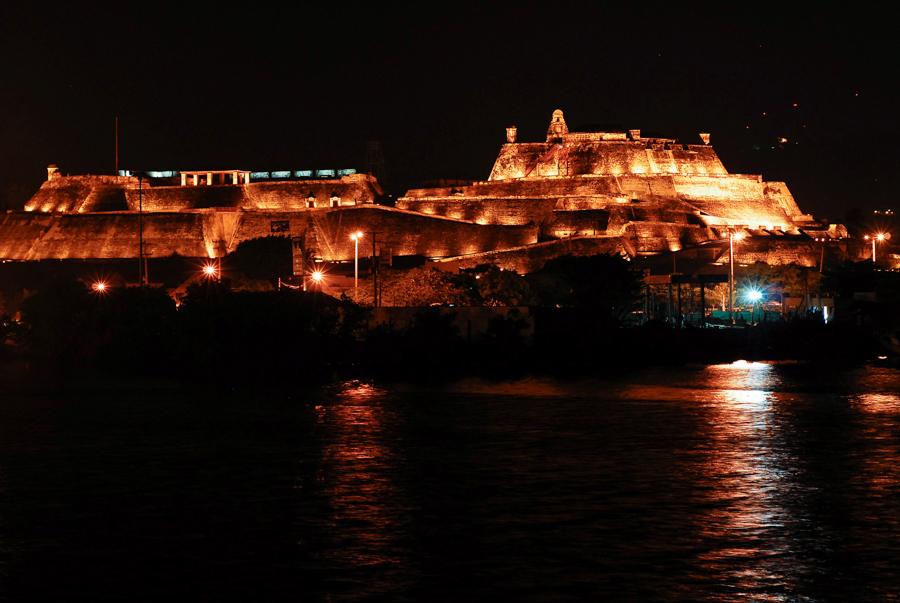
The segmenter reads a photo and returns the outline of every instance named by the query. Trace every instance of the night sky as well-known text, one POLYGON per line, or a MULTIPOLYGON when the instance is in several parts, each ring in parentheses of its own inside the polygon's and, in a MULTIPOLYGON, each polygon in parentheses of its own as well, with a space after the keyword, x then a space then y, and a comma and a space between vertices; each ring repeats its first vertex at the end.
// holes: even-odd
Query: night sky
POLYGON ((553 109, 563 108, 571 131, 589 127, 632 128, 693 143, 707 130, 729 172, 762 173, 767 180, 786 180, 802 209, 838 221, 854 206, 866 211, 895 206, 900 170, 897 78, 899 54, 889 18, 868 11, 819 7, 799 17, 756 6, 715 14, 675 2, 672 9, 625 9, 581 4, 519 2, 507 4, 416 3, 403 8, 374 3, 282 8, 253 4, 207 11, 144 3, 103 10, 73 2, 67 7, 0 8, 0 206, 19 208, 45 177, 47 163, 57 163, 64 173, 112 173, 114 166, 114 117, 120 118, 120 167, 142 169, 297 169, 323 167, 363 167, 366 140, 382 141, 391 192, 435 178, 486 178, 509 124, 517 124, 520 140, 541 140, 553 109))

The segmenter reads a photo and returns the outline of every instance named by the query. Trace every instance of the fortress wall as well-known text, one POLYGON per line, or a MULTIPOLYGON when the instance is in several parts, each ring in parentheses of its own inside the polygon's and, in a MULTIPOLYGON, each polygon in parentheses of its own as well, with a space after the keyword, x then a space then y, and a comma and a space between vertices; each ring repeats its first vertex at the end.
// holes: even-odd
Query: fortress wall
POLYGON ((92 186, 84 182, 74 182, 64 187, 50 187, 51 182, 44 182, 32 198, 27 201, 24 207, 26 211, 43 212, 74 212, 80 209, 92 190, 92 186))
MULTIPOLYGON (((60 176, 44 182, 36 193, 25 205, 25 211, 46 212, 73 212, 110 211, 104 207, 109 200, 110 191, 137 186, 137 178, 100 175, 81 175, 79 176, 60 176)), ((125 209, 124 205, 114 210, 125 209)))
POLYGON ((806 217, 800 209, 785 182, 764 182, 764 194, 767 201, 776 205, 790 217, 797 219, 806 217))
POLYGON ((78 209, 78 213, 99 212, 122 211, 129 209, 128 207, 125 189, 121 186, 109 185, 99 185, 93 188, 81 207, 78 209))
POLYGON ((450 198, 404 199, 398 202, 398 208, 410 211, 485 224, 523 225, 530 223, 538 224, 552 219, 552 213, 556 201, 552 199, 467 198, 449 197, 450 198))
POLYGON ((618 204, 610 208, 611 219, 610 220, 610 229, 621 227, 630 222, 651 222, 668 223, 681 226, 696 225, 702 225, 702 221, 699 216, 686 210, 680 211, 677 206, 662 205, 651 202, 644 202, 631 204, 618 204))
MULTIPOLYGON (((248 211, 199 211, 143 214, 145 253, 156 258, 175 254, 191 257, 210 257, 233 250, 241 241, 275 234, 296 235, 308 231, 324 258, 330 260, 352 260, 354 251, 350 233, 359 230, 369 233, 376 231, 380 247, 396 255, 421 255, 431 257, 469 254, 537 242, 538 226, 485 226, 467 222, 418 215, 379 206, 368 205, 355 207, 306 211, 301 214, 248 211), (286 221, 289 225, 288 231, 280 228, 286 221)), ((25 260, 83 258, 129 258, 138 256, 138 215, 132 212, 96 214, 51 214, 17 212, 0 215, 0 259, 25 260)), ((370 252, 371 238, 361 243, 361 249, 370 252)))
MULTIPOLYGON (((354 244, 349 235, 358 230, 365 232, 360 245, 360 255, 371 255, 371 232, 375 231, 378 248, 393 255, 420 255, 430 257, 444 257, 450 255, 463 255, 531 243, 537 240, 537 226, 485 226, 472 223, 413 214, 380 206, 369 205, 341 209, 315 210, 290 218, 290 231, 282 234, 297 236, 304 235, 309 245, 316 247, 322 258, 329 261, 350 260, 354 259, 354 244)), ((273 212, 243 212, 233 238, 228 247, 232 251, 240 241, 272 235, 271 222, 289 219, 286 215, 273 212)))
POLYGON ((609 211, 603 210, 583 210, 579 211, 553 211, 553 221, 542 229, 545 234, 556 237, 581 236, 599 236, 607 234, 610 215, 609 211))
MULTIPOLYGON (((131 213, 83 214, 60 214, 48 215, 16 213, 6 215, 0 226, 0 241, 5 241, 0 250, 3 259, 28 260, 83 258, 129 258, 138 256, 139 238, 138 216, 131 213)), ((208 255, 203 238, 203 215, 194 213, 143 215, 145 253, 158 258, 175 254, 192 257, 204 257, 208 255)))
POLYGON ((776 189, 767 195, 765 190, 767 186, 760 179, 748 176, 736 176, 725 178, 680 177, 676 176, 673 181, 678 195, 691 205, 708 215, 707 221, 711 224, 743 224, 755 228, 762 225, 771 226, 780 225, 787 229, 792 223, 792 217, 786 210, 793 211, 797 205, 783 195, 780 189, 776 189))
POLYGON ((380 189, 371 177, 356 178, 344 177, 340 181, 314 180, 283 182, 265 182, 251 183, 245 187, 246 200, 244 207, 265 210, 294 210, 307 209, 308 198, 312 195, 315 199, 316 207, 330 207, 332 194, 340 197, 342 206, 374 203, 380 193, 380 189))
POLYGON ((467 186, 430 189, 410 189, 405 196, 398 199, 398 206, 415 198, 446 198, 450 200, 460 200, 469 197, 489 197, 493 198, 512 197, 534 198, 545 197, 577 196, 584 197, 600 196, 615 197, 622 193, 615 177, 587 177, 574 179, 557 178, 491 181, 474 183, 467 186))
POLYGON ((50 214, 23 212, 11 212, 9 213, 0 213, 0 260, 18 260, 33 259, 31 250, 37 241, 52 224, 57 216, 50 214))
POLYGON ((536 163, 535 158, 546 152, 551 146, 544 143, 519 143, 511 144, 507 143, 502 146, 488 179, 492 181, 519 178, 524 177, 530 168, 536 163))
POLYGON ((699 199, 720 199, 738 203, 757 200, 763 197, 763 185, 761 179, 757 176, 738 175, 726 177, 709 177, 695 176, 691 177, 673 176, 673 183, 676 193, 687 200, 699 199))
POLYGON ((712 147, 705 145, 664 144, 647 141, 586 141, 567 141, 561 145, 546 143, 520 143, 503 145, 489 177, 490 181, 548 176, 593 174, 600 175, 642 174, 727 175, 727 171, 712 147))
MULTIPOLYGON (((818 243, 804 239, 779 239, 769 237, 758 239, 748 239, 735 246, 735 262, 742 265, 758 262, 764 262, 770 265, 777 265, 796 264, 807 267, 813 267, 818 266, 820 258, 821 248, 818 243)), ((726 252, 721 262, 727 263, 728 259, 726 252)))
MULTIPOLYGON (((354 175, 335 180, 314 180, 267 182, 252 182, 247 185, 145 186, 140 190, 144 211, 175 211, 214 208, 239 208, 290 211, 307 210, 307 198, 312 194, 318 207, 329 207, 332 195, 340 196, 342 205, 374 202, 381 190, 374 179, 365 175, 354 175)), ((126 192, 128 210, 136 211, 138 207, 138 189, 130 188, 126 192)))
POLYGON ((634 253, 646 254, 675 251, 707 241, 717 239, 711 229, 699 226, 687 226, 668 223, 654 222, 634 222, 627 225, 624 230, 624 235, 633 248, 634 253))
POLYGON ((556 211, 574 211, 597 210, 607 210, 609 207, 629 202, 623 197, 566 197, 557 199, 553 209, 556 211))
POLYGON ((564 239, 536 244, 518 248, 478 254, 460 258, 449 258, 440 262, 441 269, 450 270, 473 268, 482 264, 493 264, 508 270, 513 270, 520 274, 525 274, 539 269, 549 260, 563 255, 586 256, 608 253, 623 254, 627 253, 626 244, 620 237, 572 237, 564 239))
MULTIPOLYGON (((228 207, 233 208, 240 207, 246 202, 242 186, 226 185, 214 186, 180 186, 142 187, 140 191, 141 201, 144 212, 173 212, 185 210, 219 207, 228 207)), ((129 209, 137 212, 139 204, 139 190, 131 189, 125 192, 129 209)))
MULTIPOLYGON (((508 226, 492 225, 488 226, 430 217, 394 210, 363 206, 339 212, 327 212, 324 221, 319 221, 316 226, 321 251, 329 253, 324 259, 352 259, 354 250, 349 234, 357 229, 366 232, 375 231, 381 248, 393 255, 420 255, 430 257, 442 257, 471 254, 489 250, 501 249, 536 242, 538 233, 537 227, 528 225, 508 226)), ((360 246, 371 245, 371 240, 364 240, 360 246)))

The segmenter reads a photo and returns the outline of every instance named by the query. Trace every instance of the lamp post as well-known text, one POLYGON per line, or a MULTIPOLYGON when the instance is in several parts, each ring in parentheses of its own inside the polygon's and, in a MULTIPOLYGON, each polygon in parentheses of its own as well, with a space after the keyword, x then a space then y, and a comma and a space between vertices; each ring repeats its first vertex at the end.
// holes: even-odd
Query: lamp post
POLYGON ((363 235, 362 231, 356 231, 349 236, 354 242, 354 300, 358 302, 358 260, 359 242, 363 235))
POLYGON ((221 272, 220 265, 217 261, 216 263, 208 262, 203 267, 203 273, 206 278, 211 281, 214 280, 220 283, 221 279, 221 272))
POLYGON ((143 232, 142 209, 142 172, 138 172, 139 186, 139 264, 139 286, 143 287, 145 279, 144 277, 143 242, 143 232))
POLYGON ((889 238, 889 236, 883 232, 878 233, 874 233, 871 235, 865 235, 864 238, 866 240, 871 240, 872 250, 872 262, 876 264, 876 242, 882 242, 889 238))
POLYGON ((731 324, 734 324, 734 244, 735 240, 739 241, 744 238, 744 234, 741 232, 736 232, 732 229, 729 229, 729 314, 731 324))
POLYGON ((311 272, 310 277, 313 282, 314 286, 321 286, 324 280, 324 273, 321 269, 317 269, 311 272))
POLYGON ((747 300, 751 302, 751 324, 755 319, 755 313, 757 304, 761 302, 763 295, 761 291, 757 289, 749 289, 746 296, 747 300))

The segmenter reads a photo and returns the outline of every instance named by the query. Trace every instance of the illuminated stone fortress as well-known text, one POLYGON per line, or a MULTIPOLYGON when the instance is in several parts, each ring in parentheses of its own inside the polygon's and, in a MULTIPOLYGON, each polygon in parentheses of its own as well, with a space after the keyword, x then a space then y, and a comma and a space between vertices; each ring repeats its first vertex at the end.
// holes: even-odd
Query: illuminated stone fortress
POLYGON ((639 129, 626 132, 569 132, 562 110, 555 110, 543 142, 519 142, 516 126, 507 127, 506 138, 487 180, 457 187, 411 190, 397 202, 398 208, 485 224, 535 224, 543 247, 572 250, 617 249, 631 256, 671 252, 722 240, 730 229, 766 242, 763 246, 775 250, 793 246, 798 253, 774 253, 767 260, 800 259, 810 241, 823 236, 838 238, 847 235, 842 226, 822 224, 800 210, 784 182, 767 182, 757 175, 729 174, 712 147, 709 133, 699 133, 699 144, 683 144, 669 138, 643 137, 639 129))
POLYGON ((822 224, 801 211, 783 182, 765 182, 760 175, 729 174, 710 144, 710 134, 700 133, 698 144, 682 144, 673 139, 642 136, 640 130, 621 132, 569 132, 562 110, 555 110, 543 141, 519 143, 517 129, 511 126, 487 180, 457 186, 409 190, 392 208, 379 204, 382 188, 373 176, 349 170, 293 170, 266 172, 239 170, 199 170, 74 176, 62 176, 54 165, 48 168, 48 179, 21 211, 0 215, 0 260, 113 259, 138 257, 139 227, 143 232, 143 253, 151 257, 219 257, 233 251, 241 241, 268 236, 300 237, 325 261, 351 261, 355 252, 349 234, 358 230, 378 233, 377 254, 394 256, 418 255, 463 266, 489 262, 526 272, 557 255, 617 252, 631 257, 702 248, 712 249, 711 262, 721 261, 721 243, 731 229, 755 239, 758 259, 772 263, 796 261, 812 266, 818 256, 815 238, 842 238, 846 233, 842 226, 822 224))

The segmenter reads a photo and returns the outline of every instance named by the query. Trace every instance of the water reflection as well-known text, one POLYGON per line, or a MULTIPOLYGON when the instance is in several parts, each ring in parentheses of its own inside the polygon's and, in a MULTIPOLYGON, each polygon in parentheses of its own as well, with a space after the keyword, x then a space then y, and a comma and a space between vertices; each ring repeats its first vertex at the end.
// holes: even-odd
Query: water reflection
MULTIPOLYGON (((850 396, 849 401, 853 409, 861 413, 862 418, 856 427, 860 436, 854 456, 854 465, 848 481, 851 489, 858 492, 865 492, 865 496, 854 504, 847 506, 847 520, 855 526, 858 536, 847 545, 851 552, 865 564, 865 572, 877 575, 894 571, 894 564, 879 554, 873 554, 872 543, 889 541, 893 552, 893 559, 900 558, 900 543, 889 536, 900 533, 900 518, 897 513, 896 502, 900 496, 900 416, 900 394, 884 391, 863 393, 850 396)), ((898 594, 894 591, 875 590, 869 594, 874 599, 886 600, 898 594)))
POLYGON ((186 587, 195 600, 509 600, 744 601, 896 600, 900 572, 900 371, 872 367, 828 375, 756 362, 634 372, 613 381, 530 379, 509 383, 466 382, 445 388, 379 387, 353 381, 286 401, 209 398, 199 405, 191 392, 170 400, 169 396, 19 399, 0 396, 0 599, 20 600, 117 599, 140 583, 146 600, 161 600, 186 587))
MULTIPOLYGON (((389 445, 398 419, 397 410, 385 407, 385 391, 366 383, 352 381, 341 384, 330 399, 315 407, 322 444, 317 490, 325 500, 329 513, 326 539, 329 543, 321 553, 331 572, 340 576, 349 590, 359 590, 346 581, 351 576, 356 576, 360 583, 367 583, 367 573, 377 572, 379 585, 391 590, 403 588, 402 577, 394 581, 384 579, 400 568, 407 572, 414 562, 400 542, 407 508, 406 495, 397 481, 398 466, 401 462, 396 451, 389 445)), ((367 592, 373 592, 373 586, 366 585, 367 592)))
POLYGON ((850 400, 852 405, 859 410, 866 413, 887 414, 896 414, 900 413, 900 395, 893 393, 864 393, 855 396, 851 396, 850 400))
MULTIPOLYGON (((698 556, 700 572, 717 578, 718 584, 727 585, 734 596, 759 600, 783 600, 783 588, 795 577, 787 574, 783 559, 791 553, 785 527, 789 513, 782 504, 784 490, 789 489, 794 460, 781 445, 780 425, 772 411, 779 399, 775 391, 779 381, 775 368, 770 364, 740 362, 735 364, 709 366, 704 376, 709 392, 703 409, 712 428, 701 451, 703 479, 710 487, 700 507, 706 509, 699 519, 699 533, 705 548, 698 556)), ((798 568, 792 564, 790 571, 796 573, 798 568)))

